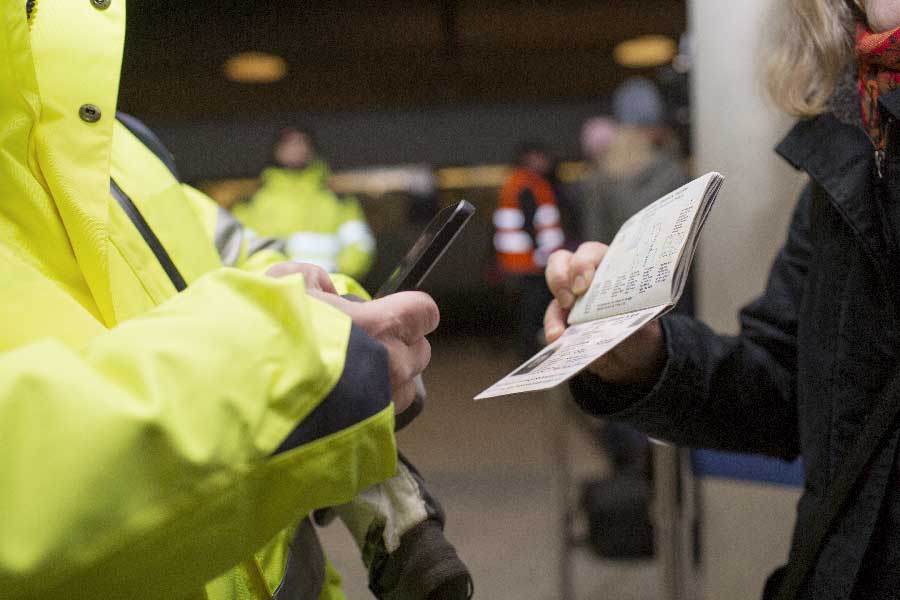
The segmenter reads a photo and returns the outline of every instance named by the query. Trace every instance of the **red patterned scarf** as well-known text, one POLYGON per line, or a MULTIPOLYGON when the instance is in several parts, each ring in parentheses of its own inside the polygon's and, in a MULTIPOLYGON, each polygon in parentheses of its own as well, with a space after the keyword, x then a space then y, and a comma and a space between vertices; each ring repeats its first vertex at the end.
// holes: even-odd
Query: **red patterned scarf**
POLYGON ((873 33, 863 24, 858 24, 855 39, 855 52, 859 65, 859 78, 858 82, 861 105, 861 114, 864 126, 876 149, 883 152, 886 141, 878 109, 878 101, 879 95, 888 93, 893 90, 900 88, 900 28, 881 33, 873 33))

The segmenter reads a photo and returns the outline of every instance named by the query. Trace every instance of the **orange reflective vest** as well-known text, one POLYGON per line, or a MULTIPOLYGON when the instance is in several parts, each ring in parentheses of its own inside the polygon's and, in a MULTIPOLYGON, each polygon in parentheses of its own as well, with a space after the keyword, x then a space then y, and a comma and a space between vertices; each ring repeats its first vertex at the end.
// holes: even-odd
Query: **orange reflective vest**
POLYGON ((551 253, 565 244, 565 238, 560 223, 560 215, 554 190, 548 181, 539 174, 524 168, 517 168, 501 189, 498 207, 494 213, 493 220, 495 228, 494 243, 498 264, 504 272, 518 274, 538 274, 543 270, 551 253))

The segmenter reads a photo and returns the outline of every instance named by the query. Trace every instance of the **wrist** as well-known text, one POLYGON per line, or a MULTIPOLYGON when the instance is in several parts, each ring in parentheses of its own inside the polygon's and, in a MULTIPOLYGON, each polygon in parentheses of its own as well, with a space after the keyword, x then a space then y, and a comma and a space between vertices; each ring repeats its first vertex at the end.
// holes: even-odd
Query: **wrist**
POLYGON ((640 386, 645 384, 651 386, 657 381, 666 364, 666 354, 663 330, 659 320, 654 320, 641 328, 590 366, 587 370, 607 384, 626 386, 640 386))

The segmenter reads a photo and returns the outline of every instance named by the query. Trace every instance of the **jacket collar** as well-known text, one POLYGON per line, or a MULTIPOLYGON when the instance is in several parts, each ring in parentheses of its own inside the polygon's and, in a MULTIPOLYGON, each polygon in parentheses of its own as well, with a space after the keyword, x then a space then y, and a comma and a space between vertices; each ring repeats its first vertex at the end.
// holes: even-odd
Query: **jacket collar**
POLYGON ((293 186, 299 183, 313 187, 317 187, 325 185, 331 174, 328 166, 324 160, 316 158, 305 167, 301 169, 289 169, 275 166, 266 168, 261 175, 261 179, 264 184, 274 186, 293 186))
MULTIPOLYGON (((776 149, 777 153, 794 167, 807 173, 813 181, 823 189, 830 201, 847 224, 857 233, 867 255, 875 264, 886 284, 895 288, 895 278, 890 276, 898 257, 894 256, 896 245, 887 243, 885 235, 897 236, 883 222, 875 204, 877 200, 874 179, 874 148, 869 138, 861 128, 841 122, 830 113, 798 122, 776 149)), ((887 101, 896 102, 900 109, 900 96, 895 91, 882 101, 882 108, 888 111, 887 101)))
POLYGON ((866 134, 859 128, 843 123, 831 114, 826 114, 813 118, 799 121, 776 148, 776 152, 795 168, 806 172, 816 183, 820 185, 837 204, 854 214, 858 211, 857 204, 865 204, 862 200, 871 178, 873 148, 866 134))
MULTIPOLYGON (((855 200, 863 197, 872 177, 874 147, 861 127, 849 124, 838 119, 833 114, 824 114, 814 118, 799 121, 776 148, 776 152, 794 167, 804 171, 817 183, 839 204, 849 209, 855 200)), ((880 109, 900 121, 900 88, 879 97, 880 109)))

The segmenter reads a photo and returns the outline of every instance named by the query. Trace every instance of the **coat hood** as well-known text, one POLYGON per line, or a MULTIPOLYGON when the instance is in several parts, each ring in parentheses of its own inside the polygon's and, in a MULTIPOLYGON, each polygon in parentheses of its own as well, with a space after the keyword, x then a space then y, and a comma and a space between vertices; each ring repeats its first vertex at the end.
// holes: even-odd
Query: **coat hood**
POLYGON ((0 229, 34 248, 34 260, 42 271, 57 274, 55 278, 106 324, 114 322, 108 267, 109 238, 107 228, 110 201, 109 165, 125 28, 125 0, 112 0, 107 7, 96 8, 95 3, 66 0, 40 0, 28 17, 25 2, 5 2, 0 5, 0 192, 0 229), (77 262, 77 269, 62 268, 65 261, 77 262))

